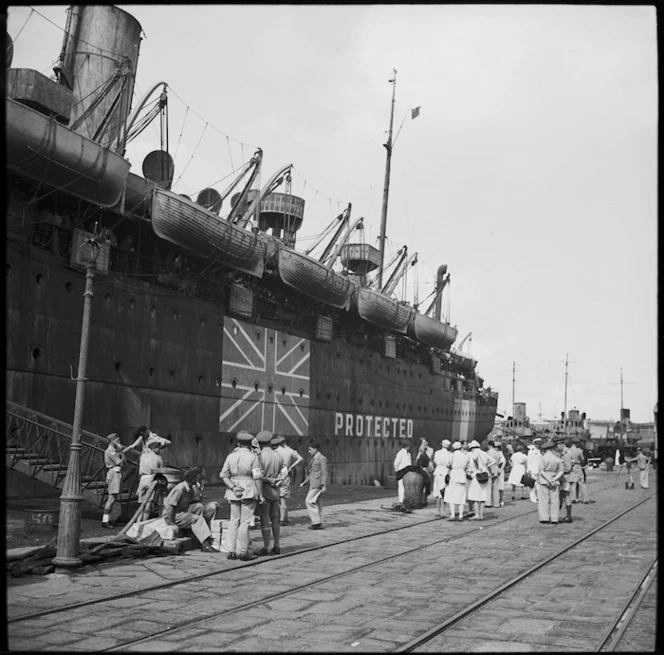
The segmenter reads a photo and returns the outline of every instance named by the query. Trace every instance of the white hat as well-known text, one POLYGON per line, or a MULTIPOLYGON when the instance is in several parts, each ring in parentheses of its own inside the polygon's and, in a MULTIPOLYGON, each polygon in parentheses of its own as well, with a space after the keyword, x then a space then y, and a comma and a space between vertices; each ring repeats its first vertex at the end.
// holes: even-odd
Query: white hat
POLYGON ((459 441, 455 441, 452 445, 452 449, 455 450, 459 449, 461 448, 461 444, 459 441))
POLYGON ((468 445, 469 450, 470 449, 475 448, 479 448, 480 446, 480 445, 476 440, 472 440, 468 445))
POLYGON ((447 439, 443 439, 442 442, 442 447, 449 448, 451 444, 451 442, 447 439))

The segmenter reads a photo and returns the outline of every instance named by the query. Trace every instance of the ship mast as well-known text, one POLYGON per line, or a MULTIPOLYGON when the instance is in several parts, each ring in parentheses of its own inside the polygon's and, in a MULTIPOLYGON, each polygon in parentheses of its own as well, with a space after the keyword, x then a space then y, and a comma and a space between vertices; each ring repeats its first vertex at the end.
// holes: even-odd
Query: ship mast
POLYGON ((620 396, 621 400, 620 411, 620 429, 621 433, 620 438, 621 442, 625 442, 625 434, 623 402, 623 372, 621 366, 620 371, 620 396))
POLYGON ((393 124, 395 100, 396 82, 397 71, 393 68, 393 77, 389 81, 393 86, 390 120, 387 143, 383 144, 387 151, 386 158, 385 179, 384 183, 380 233, 379 238, 379 258, 380 262, 377 276, 378 288, 382 288, 384 257, 386 233, 387 209, 388 205, 390 174, 391 165, 393 124))
POLYGON ((568 354, 566 354, 565 369, 565 384, 564 403, 563 426, 565 436, 567 436, 567 393, 568 371, 568 354))

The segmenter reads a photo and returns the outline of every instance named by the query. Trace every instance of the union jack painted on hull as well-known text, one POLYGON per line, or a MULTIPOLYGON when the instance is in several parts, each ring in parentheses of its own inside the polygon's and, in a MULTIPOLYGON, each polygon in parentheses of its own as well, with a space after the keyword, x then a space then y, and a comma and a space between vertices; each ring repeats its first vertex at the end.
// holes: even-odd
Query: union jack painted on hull
POLYGON ((309 381, 310 341, 280 331, 246 323, 235 319, 225 319, 224 334, 219 429, 224 432, 234 432, 243 428, 253 433, 265 429, 278 433, 301 436, 308 434, 309 414, 309 381))

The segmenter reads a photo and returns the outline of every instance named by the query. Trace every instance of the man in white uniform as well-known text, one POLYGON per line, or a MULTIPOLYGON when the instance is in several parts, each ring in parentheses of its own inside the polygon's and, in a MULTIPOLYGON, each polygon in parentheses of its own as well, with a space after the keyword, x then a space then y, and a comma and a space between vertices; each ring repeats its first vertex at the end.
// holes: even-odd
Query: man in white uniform
MULTIPOLYGON (((397 472, 406 467, 412 465, 412 458, 410 452, 409 453, 410 441, 405 440, 401 442, 401 447, 396 456, 394 462, 394 471, 397 472)), ((400 479, 398 482, 398 500, 403 505, 405 492, 403 483, 400 479)))

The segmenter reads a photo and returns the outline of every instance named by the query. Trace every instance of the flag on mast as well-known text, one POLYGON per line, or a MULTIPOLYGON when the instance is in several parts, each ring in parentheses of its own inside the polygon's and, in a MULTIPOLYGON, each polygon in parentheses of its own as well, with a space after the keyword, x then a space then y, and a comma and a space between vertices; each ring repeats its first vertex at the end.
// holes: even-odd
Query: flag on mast
POLYGON ((411 119, 415 119, 418 115, 419 117, 421 107, 419 106, 411 110, 411 119))

